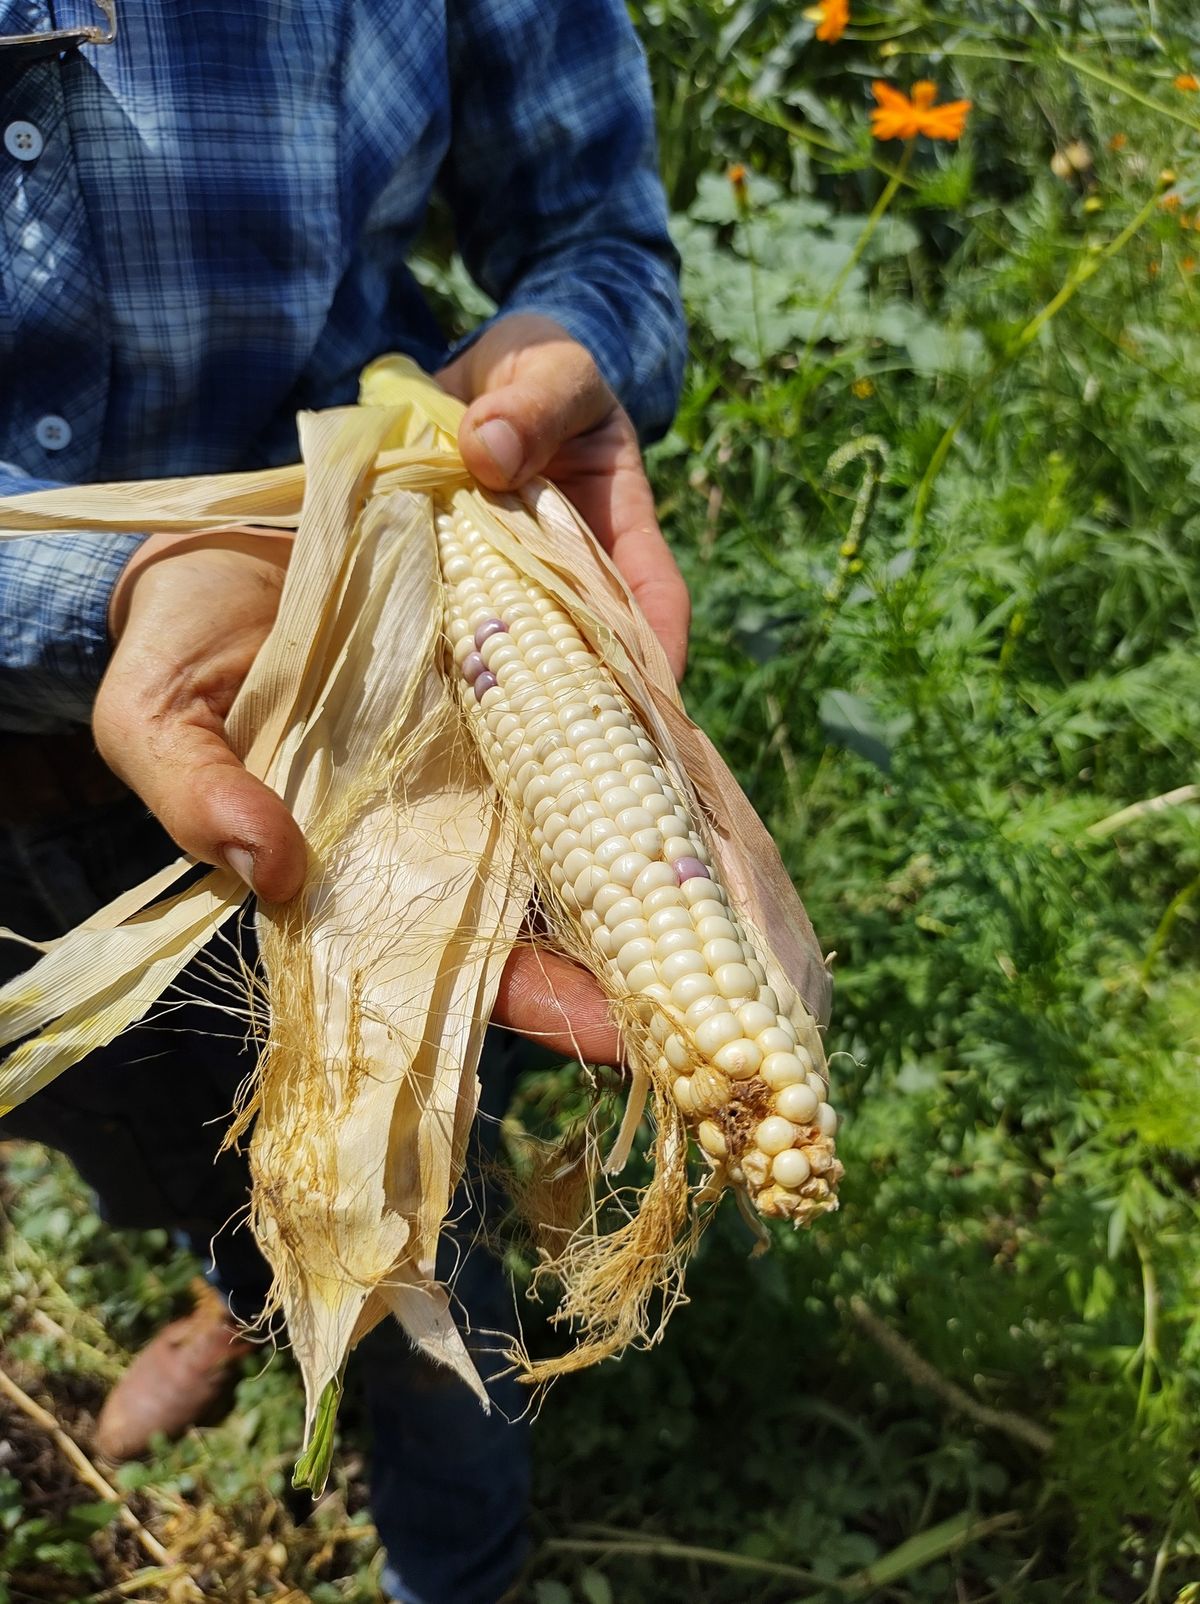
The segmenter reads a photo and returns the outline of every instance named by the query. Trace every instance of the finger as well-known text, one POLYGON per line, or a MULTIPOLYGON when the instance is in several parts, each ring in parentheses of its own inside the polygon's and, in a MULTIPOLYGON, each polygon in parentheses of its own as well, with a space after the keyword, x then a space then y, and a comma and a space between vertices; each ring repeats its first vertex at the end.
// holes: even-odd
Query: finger
POLYGON ((609 1015, 608 1004, 593 975, 561 955, 524 946, 514 947, 503 970, 492 1019, 556 1052, 594 1064, 618 1064, 621 1058, 619 1035, 609 1015))
POLYGON ((681 680, 686 669, 691 607, 688 589, 675 559, 657 523, 648 484, 644 496, 630 495, 624 506, 616 510, 609 551, 650 626, 662 644, 676 680, 681 680))
POLYGON ((568 444, 551 468, 551 475, 567 493, 586 522, 615 563, 664 648, 676 680, 681 679, 686 667, 691 604, 685 581, 658 524, 652 490, 646 477, 632 425, 620 414, 598 434, 568 444))
POLYGON ((565 337, 527 346, 505 366, 505 380, 489 386, 473 401, 459 427, 459 450, 469 471, 488 489, 514 489, 543 470, 565 441, 586 432, 604 419, 613 409, 614 399, 586 350, 565 337))
POLYGON ((103 683, 96 700, 93 723, 97 746, 106 763, 140 796, 176 843, 189 854, 211 865, 233 868, 262 899, 272 902, 288 900, 301 888, 306 872, 307 852, 301 831, 280 797, 246 769, 225 742, 221 721, 201 709, 166 715, 152 708, 118 676, 103 683))

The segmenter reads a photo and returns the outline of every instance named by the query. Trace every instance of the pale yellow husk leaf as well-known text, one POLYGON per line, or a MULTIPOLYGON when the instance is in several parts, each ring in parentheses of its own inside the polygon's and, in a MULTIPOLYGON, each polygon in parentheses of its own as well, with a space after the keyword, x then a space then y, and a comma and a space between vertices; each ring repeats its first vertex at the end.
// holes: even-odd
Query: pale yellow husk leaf
MULTIPOLYGON (((289 803, 309 841, 313 862, 303 896, 291 909, 259 916, 269 994, 277 1001, 267 1045, 240 1124, 257 1115, 251 1150, 254 1228, 276 1274, 272 1302, 283 1307, 305 1381, 309 1419, 352 1339, 390 1309, 430 1355, 453 1366, 482 1398, 482 1386, 433 1272, 437 1240, 463 1161, 476 1101, 476 1065, 502 964, 523 916, 531 884, 514 863, 515 843, 477 765, 466 762, 436 657, 442 607, 428 493, 463 479, 462 462, 426 451, 379 449, 401 423, 395 412, 357 407, 301 418, 307 481, 294 469, 274 476, 264 492, 251 476, 230 480, 43 493, 8 504, 2 515, 13 534, 34 527, 206 526, 262 518, 265 506, 299 526, 277 621, 227 721, 231 745, 289 803)), ((0 1097, 11 1107, 141 1017, 244 899, 233 875, 215 871, 170 900, 149 906, 192 868, 182 858, 74 930, 0 993, 0 1044, 21 1043, 0 1070, 0 1097)))

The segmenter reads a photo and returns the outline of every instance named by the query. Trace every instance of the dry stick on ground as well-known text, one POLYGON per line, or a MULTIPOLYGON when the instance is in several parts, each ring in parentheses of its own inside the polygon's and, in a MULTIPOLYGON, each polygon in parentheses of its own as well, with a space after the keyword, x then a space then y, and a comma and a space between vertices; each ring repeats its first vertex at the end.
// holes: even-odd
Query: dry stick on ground
POLYGON ((850 1298, 850 1309, 857 1323, 895 1362, 914 1383, 934 1393, 952 1408, 985 1427, 997 1430, 1043 1453, 1049 1453, 1054 1447, 1054 1436, 1037 1423, 1016 1413, 993 1409, 979 1402, 963 1389, 943 1376, 902 1337, 875 1314, 860 1296, 850 1298))
POLYGON ((1188 784, 1162 794, 1132 804, 1090 825, 1085 832, 1091 838, 1102 839, 1142 817, 1165 811, 1171 808, 1200 798, 1200 785, 1188 784))
MULTIPOLYGON (((42 1430, 47 1433, 83 1483, 102 1498, 117 1505, 117 1518, 135 1538, 142 1548, 159 1566, 170 1567, 174 1564, 169 1553, 135 1516, 120 1495, 100 1473, 70 1436, 64 1432, 50 1413, 32 1399, 0 1368, 0 1392, 19 1408, 42 1430)), ((195 1589, 195 1597, 201 1600, 200 1590, 195 1589)))
POLYGON ((187 1577, 187 1567, 181 1563, 165 1568, 160 1567, 153 1570, 144 1570, 124 1582, 105 1588, 78 1601, 78 1604, 141 1604, 136 1596, 141 1589, 149 1587, 164 1588, 173 1582, 187 1577))
POLYGON ((545 1540, 540 1547, 546 1551, 604 1555, 620 1554, 662 1559, 696 1560, 725 1568, 751 1571, 811 1584, 828 1585, 818 1574, 792 1565, 733 1552, 677 1542, 667 1539, 644 1539, 631 1533, 623 1539, 556 1538, 545 1540))

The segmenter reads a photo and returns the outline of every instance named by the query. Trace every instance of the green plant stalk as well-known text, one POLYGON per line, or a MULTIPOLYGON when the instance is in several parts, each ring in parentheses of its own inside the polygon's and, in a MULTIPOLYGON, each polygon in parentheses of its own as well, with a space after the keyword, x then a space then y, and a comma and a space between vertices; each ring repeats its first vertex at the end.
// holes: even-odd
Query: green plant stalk
MULTIPOLYGON (((909 139, 906 143, 900 164, 878 197, 848 259, 843 265, 818 309, 811 334, 798 364, 800 371, 806 369, 818 339, 822 321, 832 306, 864 252, 896 194, 907 173, 915 148, 915 139, 909 139)), ((797 417, 797 432, 801 420, 797 417)))
POLYGON ((914 504, 911 545, 918 545, 933 487, 963 424, 997 378, 1011 367, 1043 329, 1100 270, 1105 263, 1116 257, 1144 226, 1157 207, 1160 194, 1156 191, 1133 218, 1107 246, 1077 262, 1056 294, 1022 328, 1010 346, 968 392, 958 411, 940 438, 919 484, 914 504))
POLYGON ((1149 1256, 1137 1234, 1131 1232, 1141 1271, 1143 1302, 1143 1334, 1138 1353, 1141 1367, 1135 1417, 1138 1422, 1143 1420, 1159 1358, 1157 1335, 1159 1300, 1157 1278, 1149 1256))
POLYGON ((969 1511, 963 1511, 927 1530, 914 1535, 861 1571, 841 1580, 826 1580, 800 1567, 730 1552, 628 1533, 607 1538, 564 1538, 547 1540, 542 1546, 545 1551, 609 1554, 698 1562, 729 1569, 751 1571, 831 1588, 850 1599, 876 1597, 878 1588, 885 1587, 994 1532, 1012 1527, 1019 1518, 1014 1510, 983 1519, 974 1518, 969 1511))
POLYGON ((1175 893, 1163 914, 1139 972, 1139 981, 1143 990, 1148 984, 1150 972, 1167 941, 1181 911, 1200 891, 1200 876, 1175 893))
POLYGON ((888 1586, 983 1537, 1016 1525, 1019 1518, 1015 1510, 978 1520, 968 1511, 964 1511, 905 1541, 841 1585, 850 1597, 877 1597, 877 1588, 888 1586))
POLYGON ((759 281, 759 266, 750 225, 751 207, 746 184, 735 186, 735 197, 746 246, 746 251, 750 274, 751 307, 759 369, 765 368, 766 362, 761 315, 761 301, 759 281))
MULTIPOLYGON (((939 47, 938 56, 948 59, 961 58, 965 59, 998 60, 1020 65, 1032 65, 1032 58, 1026 53, 961 45, 948 47, 939 47)), ((889 57, 907 54, 928 57, 929 53, 928 43, 908 46, 898 44, 886 51, 889 57)))
POLYGON ((869 520, 889 454, 888 444, 880 436, 870 435, 850 441, 833 454, 826 467, 824 478, 828 482, 851 462, 864 458, 863 476, 855 496, 855 504, 849 528, 841 546, 837 571, 826 592, 825 627, 831 623, 843 597, 852 564, 859 559, 869 520))
POLYGON ((293 1487, 299 1489, 307 1488, 316 1496, 323 1491, 330 1471, 335 1440, 335 1426, 342 1390, 340 1373, 326 1384, 319 1400, 309 1447, 295 1465, 292 1480, 293 1487))
POLYGON ((1055 50, 1056 58, 1075 72, 1099 82, 1147 108, 1196 132, 1200 132, 1200 120, 1137 89, 1118 77, 1060 47, 1055 50))

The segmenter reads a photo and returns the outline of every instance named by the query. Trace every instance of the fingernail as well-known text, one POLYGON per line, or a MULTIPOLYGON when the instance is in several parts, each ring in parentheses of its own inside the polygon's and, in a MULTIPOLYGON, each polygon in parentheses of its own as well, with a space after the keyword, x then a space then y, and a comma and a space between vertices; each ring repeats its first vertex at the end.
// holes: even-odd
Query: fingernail
POLYGON ((520 439, 514 428, 503 419, 492 419, 479 426, 474 432, 505 478, 513 481, 519 473, 524 459, 524 450, 520 439))
POLYGON ((254 879, 255 862, 253 854, 245 848, 237 845, 227 845, 222 850, 222 855, 227 863, 252 891, 257 891, 254 879))

